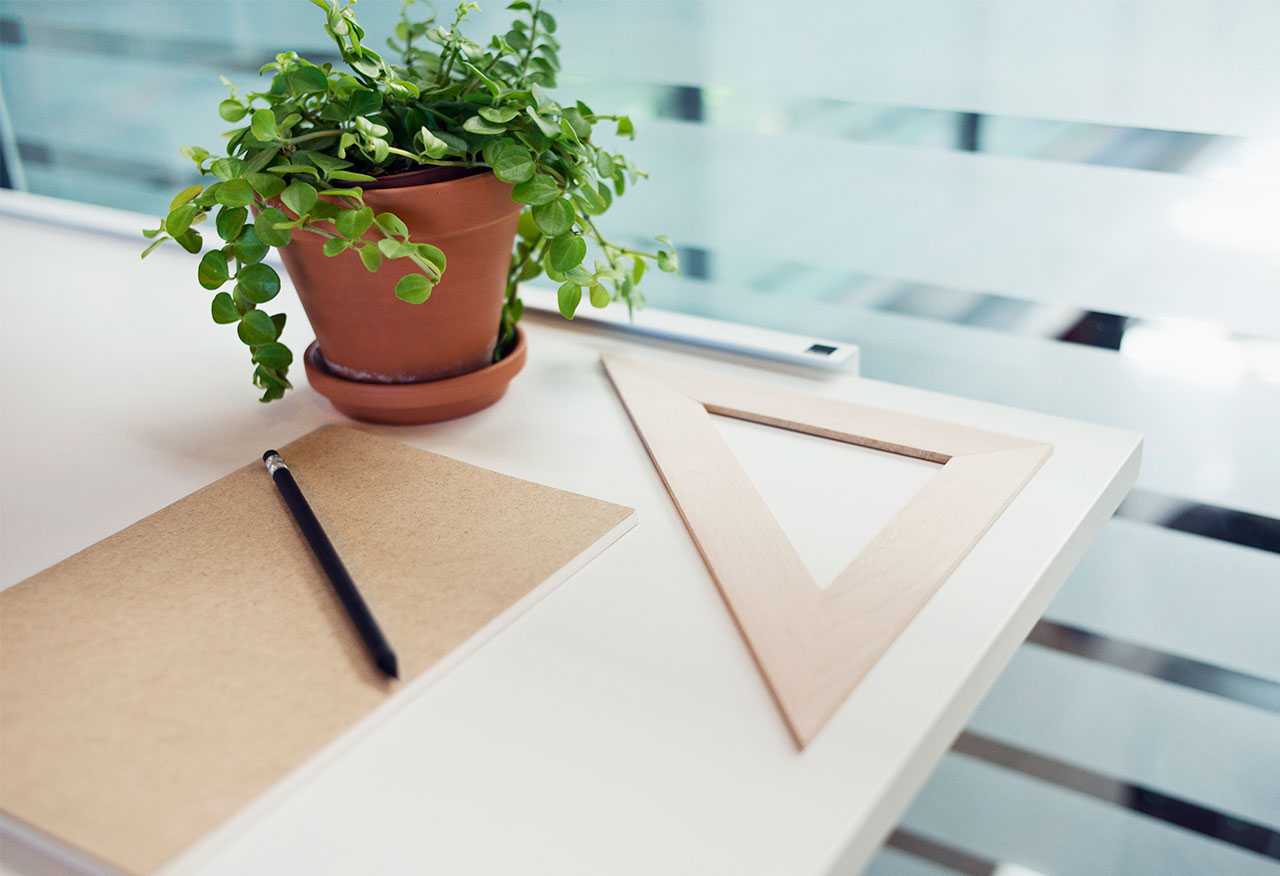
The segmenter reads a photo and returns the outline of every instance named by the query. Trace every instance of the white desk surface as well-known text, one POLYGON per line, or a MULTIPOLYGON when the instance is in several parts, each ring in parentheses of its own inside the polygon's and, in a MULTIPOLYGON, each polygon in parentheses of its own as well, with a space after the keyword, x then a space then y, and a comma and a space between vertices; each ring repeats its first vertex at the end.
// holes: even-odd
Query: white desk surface
MULTIPOLYGON (((1129 433, 871 381, 764 365, 537 319, 528 321, 530 360, 504 401, 473 417, 436 426, 382 429, 401 440, 492 469, 636 507, 640 525, 494 641, 330 761, 167 868, 174 874, 713 874, 855 874, 877 847, 1136 476, 1141 439, 1129 433), (755 666, 597 360, 602 350, 727 371, 815 392, 1051 442, 1053 455, 804 754, 796 751, 755 666)), ((0 215, 4 275, 0 324, 0 587, 18 581, 316 426, 341 419, 294 368, 299 389, 269 407, 256 403, 242 346, 207 317, 209 295, 194 283, 194 258, 163 249, 140 265, 137 242, 0 215)), ((813 526, 830 526, 830 508, 857 515, 860 504, 840 498, 828 451, 793 454, 794 478, 780 480, 791 517, 810 507, 813 526)), ((0 873, 60 872, 28 850, 0 842, 0 873)), ((893 474, 856 448, 842 448, 869 493, 893 474)), ((286 288, 287 338, 299 352, 310 334, 293 293, 286 288)), ((734 444, 749 452, 754 437, 738 431, 734 444)), ((856 520, 850 527, 871 532, 876 521, 856 520)))

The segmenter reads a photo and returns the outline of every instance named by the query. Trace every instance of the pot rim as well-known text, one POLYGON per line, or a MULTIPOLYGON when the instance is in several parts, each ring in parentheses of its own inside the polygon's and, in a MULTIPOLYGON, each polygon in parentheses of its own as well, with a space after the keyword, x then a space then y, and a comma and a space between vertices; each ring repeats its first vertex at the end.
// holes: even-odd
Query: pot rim
POLYGON ((475 168, 457 168, 434 166, 426 166, 382 176, 370 181, 348 183, 345 187, 361 188, 368 191, 398 189, 426 186, 441 187, 465 183, 474 179, 481 179, 494 176, 492 169, 487 166, 475 168), (431 177, 450 170, 464 171, 459 175, 436 180, 431 177))

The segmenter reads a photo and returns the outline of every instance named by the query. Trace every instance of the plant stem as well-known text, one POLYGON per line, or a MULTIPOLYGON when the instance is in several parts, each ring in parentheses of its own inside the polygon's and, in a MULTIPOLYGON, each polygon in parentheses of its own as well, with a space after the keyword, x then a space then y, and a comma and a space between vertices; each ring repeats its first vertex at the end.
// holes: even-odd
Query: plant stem
POLYGON ((519 72, 519 79, 523 81, 527 71, 528 64, 535 46, 538 27, 538 13, 540 12, 541 0, 535 0, 533 8, 530 13, 531 21, 530 33, 528 37, 528 46, 522 56, 519 72))
POLYGON ((331 129, 322 131, 314 131, 297 137, 280 140, 279 142, 283 144, 295 144, 314 139, 339 135, 344 132, 340 129, 331 129))
POLYGON ((599 231, 589 216, 584 213, 581 216, 581 220, 585 223, 600 246, 609 262, 611 268, 618 270, 618 265, 612 253, 613 249, 619 249, 608 242, 599 231))

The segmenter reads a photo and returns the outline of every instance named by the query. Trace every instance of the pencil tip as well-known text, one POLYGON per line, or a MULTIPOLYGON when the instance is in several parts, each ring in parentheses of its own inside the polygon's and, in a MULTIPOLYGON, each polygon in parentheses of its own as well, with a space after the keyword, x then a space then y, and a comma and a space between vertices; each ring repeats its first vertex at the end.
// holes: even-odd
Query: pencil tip
POLYGON ((376 663, 379 669, 387 676, 393 679, 399 679, 398 668, 398 662, 395 654, 389 650, 378 655, 376 659, 376 663))

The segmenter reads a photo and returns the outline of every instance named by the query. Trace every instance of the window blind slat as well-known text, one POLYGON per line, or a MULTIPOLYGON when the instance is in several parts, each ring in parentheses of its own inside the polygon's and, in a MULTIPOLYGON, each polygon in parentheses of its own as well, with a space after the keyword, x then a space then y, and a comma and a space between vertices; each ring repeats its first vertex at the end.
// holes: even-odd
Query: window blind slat
POLYGON ((711 249, 725 262, 740 254, 801 264, 814 263, 884 277, 1141 317, 1204 320, 1248 334, 1280 337, 1280 296, 1274 294, 1280 266, 1280 207, 1251 184, 1121 169, 846 142, 814 137, 773 137, 678 123, 654 122, 645 126, 632 152, 653 176, 608 217, 611 227, 642 235, 662 228, 682 243, 711 249))
POLYGON ((1280 555, 1121 519, 1111 519, 1045 614, 1054 621, 1280 683, 1280 644, 1275 640, 1274 619, 1280 616, 1280 555))
MULTIPOLYGON (((1153 789, 1247 821, 1264 824, 1280 824, 1280 794, 1276 794, 1274 776, 1237 752, 1266 753, 1280 736, 1280 715, 1090 660, 1029 645, 1017 653, 969 722, 969 730, 1020 748, 1038 752, 1125 782, 1153 789)), ((1272 763, 1280 767, 1279 752, 1272 763)))
POLYGON ((956 846, 990 860, 1015 862, 1036 872, 1073 876, 1104 873, 1230 873, 1234 876, 1262 876, 1274 873, 1275 861, 1125 809, 967 756, 951 754, 946 757, 902 819, 904 828, 956 846))

